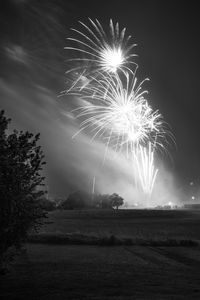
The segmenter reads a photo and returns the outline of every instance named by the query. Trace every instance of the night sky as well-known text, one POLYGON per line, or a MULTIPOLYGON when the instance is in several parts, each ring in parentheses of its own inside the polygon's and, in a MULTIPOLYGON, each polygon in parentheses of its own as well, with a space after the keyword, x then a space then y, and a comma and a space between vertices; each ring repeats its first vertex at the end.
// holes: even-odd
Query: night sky
POLYGON ((162 198, 164 204, 167 198, 183 200, 182 195, 190 189, 189 182, 194 182, 197 187, 200 182, 199 170, 200 171, 199 107, 200 33, 200 23, 197 4, 193 2, 157 1, 89 1, 70 1, 52 0, 46 1, 32 0, 6 0, 0 2, 0 107, 6 111, 6 115, 12 118, 12 127, 41 134, 40 142, 44 150, 47 163, 45 170, 47 187, 51 195, 64 196, 76 189, 90 190, 93 176, 96 176, 97 183, 96 190, 103 193, 117 192, 125 197, 129 201, 136 197, 132 183, 133 179, 130 164, 122 157, 112 160, 112 150, 108 155, 106 163, 102 164, 105 147, 100 139, 91 144, 90 137, 83 133, 72 140, 72 136, 78 129, 78 121, 72 118, 70 112, 73 107, 73 100, 69 97, 57 97, 65 87, 66 77, 65 77, 67 53, 64 49, 67 43, 66 38, 71 35, 70 28, 78 26, 78 20, 88 23, 87 18, 98 18, 104 27, 108 26, 110 18, 119 23, 121 28, 126 27, 128 34, 132 35, 132 40, 137 43, 136 53, 140 56, 136 59, 139 64, 138 76, 140 80, 146 77, 150 78, 147 88, 149 92, 148 99, 152 107, 159 110, 170 127, 175 137, 176 145, 167 146, 170 155, 160 154, 158 160, 160 170, 156 185, 155 199, 162 198))

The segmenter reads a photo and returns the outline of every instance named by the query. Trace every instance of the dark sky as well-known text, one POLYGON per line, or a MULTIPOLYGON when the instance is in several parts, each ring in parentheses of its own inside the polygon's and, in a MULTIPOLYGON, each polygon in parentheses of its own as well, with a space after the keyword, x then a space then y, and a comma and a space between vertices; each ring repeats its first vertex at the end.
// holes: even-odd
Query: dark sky
MULTIPOLYGON (((87 17, 98 18, 104 27, 108 26, 110 17, 122 27, 127 27, 127 33, 132 35, 133 40, 138 44, 137 49, 139 68, 139 78, 150 77, 148 85, 149 94, 148 99, 153 109, 159 109, 165 120, 171 127, 176 140, 176 146, 167 146, 170 156, 160 155, 159 177, 163 177, 162 186, 168 185, 169 189, 186 190, 192 180, 198 184, 200 167, 199 110, 199 83, 200 23, 197 4, 191 2, 159 1, 71 1, 52 0, 46 1, 32 0, 1 0, 0 5, 0 105, 12 119, 13 127, 34 132, 41 132, 41 142, 48 162, 45 172, 50 193, 54 195, 63 195, 78 188, 90 189, 93 176, 97 176, 98 180, 97 189, 102 192, 117 192, 126 195, 131 193, 131 171, 126 161, 120 157, 114 161, 108 157, 106 164, 102 165, 103 142, 97 140, 92 144, 87 134, 82 134, 74 140, 70 138, 76 131, 78 127, 77 121, 71 118, 69 112, 73 106, 72 99, 57 97, 61 91, 65 89, 66 53, 66 39, 70 34, 70 27, 76 27, 79 20, 87 23, 87 17)), ((165 192, 160 189, 159 195, 165 192)))

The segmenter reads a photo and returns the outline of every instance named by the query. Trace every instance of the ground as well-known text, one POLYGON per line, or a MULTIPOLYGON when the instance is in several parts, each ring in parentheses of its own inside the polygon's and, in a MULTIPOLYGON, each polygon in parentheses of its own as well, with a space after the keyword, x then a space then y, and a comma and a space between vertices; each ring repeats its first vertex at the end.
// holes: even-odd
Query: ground
MULTIPOLYGON (((129 246, 125 245, 117 246, 79 245, 37 244, 29 243, 25 245, 26 251, 17 259, 10 272, 6 275, 1 277, 2 285, 0 292, 0 299, 12 300, 17 299, 23 300, 27 299, 34 300, 72 299, 105 300, 160 299, 200 299, 200 246, 175 247, 165 246, 143 246, 137 245, 129 246)), ((40 231, 44 233, 79 233, 103 236, 112 234, 121 237, 141 237, 145 239, 153 239, 158 241, 164 239, 168 240, 173 239, 200 241, 200 212, 182 211, 127 211, 120 210, 116 215, 114 211, 64 211, 52 212, 46 224, 40 231)))

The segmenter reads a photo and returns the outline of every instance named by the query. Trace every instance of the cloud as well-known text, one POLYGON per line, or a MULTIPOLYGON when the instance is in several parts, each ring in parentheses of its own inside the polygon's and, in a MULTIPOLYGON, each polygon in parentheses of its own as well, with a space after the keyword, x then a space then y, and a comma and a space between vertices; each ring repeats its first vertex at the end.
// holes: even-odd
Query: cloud
POLYGON ((18 45, 10 45, 10 47, 5 47, 5 50, 7 57, 16 62, 26 65, 28 65, 28 58, 26 52, 23 48, 22 46, 18 45))

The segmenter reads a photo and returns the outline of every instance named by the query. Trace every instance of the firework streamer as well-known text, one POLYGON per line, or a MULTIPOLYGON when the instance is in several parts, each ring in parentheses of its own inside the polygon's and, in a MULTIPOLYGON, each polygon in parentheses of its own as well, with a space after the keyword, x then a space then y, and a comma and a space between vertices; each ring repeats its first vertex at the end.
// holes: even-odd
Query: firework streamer
POLYGON ((96 177, 94 175, 92 183, 92 200, 94 200, 95 190, 96 177))
POLYGON ((156 178, 158 171, 159 170, 155 168, 154 163, 154 149, 152 149, 152 144, 148 142, 148 146, 146 147, 139 146, 137 155, 134 155, 134 160, 132 160, 136 163, 139 181, 143 192, 146 197, 147 201, 150 199, 153 189, 156 178))

